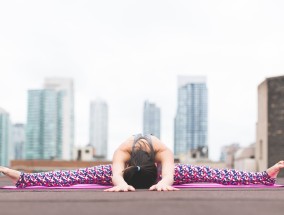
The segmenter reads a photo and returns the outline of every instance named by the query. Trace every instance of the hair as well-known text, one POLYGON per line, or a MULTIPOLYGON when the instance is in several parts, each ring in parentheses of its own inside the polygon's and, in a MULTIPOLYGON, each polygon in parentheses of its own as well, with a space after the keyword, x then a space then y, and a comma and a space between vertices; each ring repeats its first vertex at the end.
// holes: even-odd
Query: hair
POLYGON ((127 184, 132 185, 134 188, 143 189, 149 188, 156 183, 157 179, 157 168, 155 164, 155 155, 154 150, 152 145, 147 142, 141 141, 143 143, 142 145, 139 141, 135 143, 132 148, 131 157, 128 163, 129 166, 124 170, 123 174, 124 180, 125 180, 127 184), (150 152, 147 152, 146 148, 150 148, 150 152))

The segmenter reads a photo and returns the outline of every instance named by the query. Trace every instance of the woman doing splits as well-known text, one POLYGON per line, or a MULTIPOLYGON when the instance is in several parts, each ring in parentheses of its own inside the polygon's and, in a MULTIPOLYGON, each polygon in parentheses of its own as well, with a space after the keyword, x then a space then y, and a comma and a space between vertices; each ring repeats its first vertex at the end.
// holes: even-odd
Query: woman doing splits
POLYGON ((189 183, 204 182, 224 184, 225 185, 241 185, 256 184, 273 185, 281 168, 284 168, 284 161, 280 161, 265 171, 261 172, 247 172, 230 169, 215 169, 204 166, 196 166, 188 164, 174 164, 174 157, 172 151, 156 137, 151 135, 143 135, 139 134, 130 137, 119 146, 114 153, 113 157, 112 164, 89 167, 83 169, 71 170, 64 170, 36 173, 26 173, 0 166, 0 171, 12 180, 18 188, 24 188, 30 186, 47 186, 51 187, 60 186, 68 186, 78 184, 92 184, 109 185, 114 186, 104 191, 114 192, 119 191, 134 191, 138 188, 161 191, 168 191, 179 190, 171 186, 189 183))

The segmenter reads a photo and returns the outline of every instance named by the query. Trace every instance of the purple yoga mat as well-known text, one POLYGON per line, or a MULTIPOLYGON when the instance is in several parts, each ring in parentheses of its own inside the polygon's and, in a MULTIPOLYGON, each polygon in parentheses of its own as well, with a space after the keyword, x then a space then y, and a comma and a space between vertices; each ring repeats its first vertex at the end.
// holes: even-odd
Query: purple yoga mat
POLYGON ((284 187, 284 185, 275 184, 271 186, 255 184, 243 185, 225 185, 213 183, 191 183, 193 184, 188 184, 176 185, 173 187, 180 188, 271 188, 284 187))
MULTIPOLYGON (((276 184, 271 186, 261 185, 252 185, 254 184, 246 185, 224 185, 212 183, 193 183, 189 184, 176 185, 173 187, 180 188, 275 188, 284 187, 284 185, 282 185, 276 184)), ((77 184, 79 185, 74 185, 66 187, 50 187, 38 186, 34 186, 23 188, 21 189, 106 189, 111 187, 113 186, 106 186, 95 184, 77 184)), ((14 186, 3 186, 5 187, 0 187, 0 189, 11 189, 18 190, 22 188, 17 188, 14 186)))

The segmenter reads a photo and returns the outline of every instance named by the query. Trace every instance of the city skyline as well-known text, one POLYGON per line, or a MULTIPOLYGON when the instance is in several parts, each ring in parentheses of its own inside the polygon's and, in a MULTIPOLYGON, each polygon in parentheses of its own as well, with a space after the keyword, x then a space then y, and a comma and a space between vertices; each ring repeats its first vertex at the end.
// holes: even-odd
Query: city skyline
MULTIPOLYGON (((85 146, 88 145, 88 143, 90 143, 90 141, 88 141, 85 143, 81 145, 79 145, 77 144, 77 146, 85 146)), ((20 124, 18 122, 15 122, 13 121, 12 123, 20 124)), ((217 161, 217 160, 219 160, 219 158, 216 158, 215 160, 217 161)), ((64 79, 64 77, 61 77, 60 79, 64 79)), ((222 145, 222 148, 223 146, 226 146, 226 144, 222 145)), ((48 78, 45 77, 45 80, 47 80, 48 78)), ((10 115, 9 112, 7 112, 10 115)), ((24 121, 24 123, 27 123, 24 121)), ((210 150, 210 147, 209 147, 209 150, 210 150)), ((53 77, 52 79, 54 79, 53 77)), ((141 129, 140 131, 142 131, 141 129)), ((231 142, 233 142, 233 140, 231 142)), ((45 89, 48 90, 48 89, 45 89)), ((89 119, 91 119, 89 118, 89 119)), ((90 135, 90 133, 89 134, 90 135)), ((184 81, 184 80, 183 80, 184 81)), ((51 90, 52 91, 52 90, 51 90)), ((94 100, 93 100, 94 101, 94 100)), ((143 126, 142 127, 143 127, 143 126)), ((173 130, 174 130, 174 129, 173 130)), ((76 134, 75 134, 76 135, 76 134)), ((229 143, 230 144, 230 143, 229 143)), ((228 144, 227 145, 228 145, 228 144)), ((220 156, 220 155, 219 155, 220 156)), ((109 158, 108 158, 109 159, 109 158)), ((214 160, 214 159, 213 160, 214 160)))
POLYGON ((141 111, 143 103, 147 98, 162 107, 163 117, 161 124, 162 141, 173 151, 173 122, 177 106, 177 89, 176 76, 181 75, 203 75, 207 77, 209 93, 208 126, 208 145, 210 149, 209 156, 215 160, 219 158, 221 146, 236 142, 244 146, 256 141, 257 103, 257 87, 265 78, 283 74, 284 68, 283 60, 284 56, 284 27, 282 23, 284 6, 284 1, 180 1, 110 1, 89 1, 84 4, 74 1, 68 3, 59 1, 41 2, 28 0, 15 4, 9 1, 0 1, 0 42, 1 70, 0 89, 1 107, 9 112, 13 123, 22 123, 26 121, 27 107, 27 90, 41 88, 44 77, 67 77, 75 80, 75 144, 81 146, 89 142, 89 103, 93 98, 100 97, 105 99, 110 107, 109 124, 109 145, 108 158, 111 159, 113 152, 128 136, 142 131, 142 123, 141 111))

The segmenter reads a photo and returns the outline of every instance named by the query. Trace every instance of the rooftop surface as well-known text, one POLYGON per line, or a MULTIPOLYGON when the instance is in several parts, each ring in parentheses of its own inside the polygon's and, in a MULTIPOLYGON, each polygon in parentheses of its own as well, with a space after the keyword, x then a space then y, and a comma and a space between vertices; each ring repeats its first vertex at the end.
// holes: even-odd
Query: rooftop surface
MULTIPOLYGON (((0 189, 0 215, 7 215, 13 214, 21 215, 45 215, 49 214, 78 215, 114 214, 133 215, 156 215, 169 214, 173 215, 184 214, 188 214, 201 215, 206 214, 233 215, 237 214, 248 215, 258 214, 273 215, 284 215, 284 187, 280 188, 187 188, 172 192, 160 192, 144 190, 138 190, 135 192, 121 192, 117 193, 107 192, 97 189, 85 190, 10 190, 0 189)), ((6 178, 0 177, 0 186, 13 185, 6 178)), ((284 184, 284 178, 276 180, 278 184, 284 184)))

